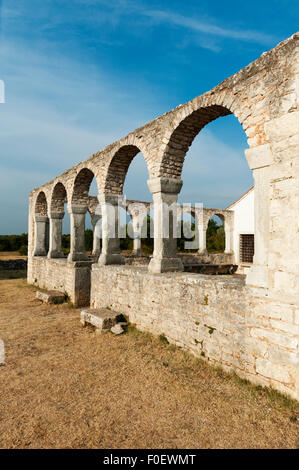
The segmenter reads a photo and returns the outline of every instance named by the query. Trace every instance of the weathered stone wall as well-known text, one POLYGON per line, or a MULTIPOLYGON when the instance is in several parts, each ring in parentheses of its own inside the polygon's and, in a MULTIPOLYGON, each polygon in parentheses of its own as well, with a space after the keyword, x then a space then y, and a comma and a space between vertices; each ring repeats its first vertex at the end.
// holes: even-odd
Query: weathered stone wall
POLYGON ((90 297, 90 270, 91 262, 78 262, 68 263, 66 259, 49 259, 45 257, 32 257, 28 263, 28 276, 27 278, 29 283, 38 285, 39 287, 50 290, 56 290, 67 294, 74 305, 79 306, 84 306, 89 305, 90 297))
POLYGON ((234 370, 240 375, 260 384, 271 386, 299 399, 299 358, 298 354, 299 316, 294 305, 266 297, 262 289, 254 291, 245 285, 244 276, 209 276, 197 274, 177 273, 152 274, 142 267, 120 266, 99 266, 95 264, 92 266, 91 283, 91 306, 95 308, 107 307, 128 316, 130 321, 139 328, 157 335, 164 334, 170 342, 182 347, 216 364, 220 364, 229 370, 234 370))

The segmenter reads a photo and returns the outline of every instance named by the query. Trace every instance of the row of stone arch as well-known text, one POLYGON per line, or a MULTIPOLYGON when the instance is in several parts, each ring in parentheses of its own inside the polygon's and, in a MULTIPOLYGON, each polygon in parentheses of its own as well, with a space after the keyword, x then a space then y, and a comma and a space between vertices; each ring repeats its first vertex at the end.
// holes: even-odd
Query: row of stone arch
MULTIPOLYGON (((54 185, 49 205, 44 191, 40 192, 37 197, 35 207, 35 256, 48 256, 48 258, 60 258, 64 257, 62 249, 62 221, 67 200, 67 194, 66 189, 60 181, 54 185)), ((77 205, 72 204, 69 208, 71 219, 71 243, 69 261, 81 261, 88 260, 85 250, 85 215, 88 210, 91 217, 94 232, 92 253, 95 260, 101 253, 100 242, 102 235, 102 228, 98 230, 99 226, 102 222, 102 211, 97 197, 89 196, 89 187, 94 176, 88 169, 88 174, 83 168, 75 181, 79 185, 73 190, 77 197, 77 205), (88 179, 82 177, 88 175, 88 179)), ((206 233, 209 221, 215 214, 221 219, 225 227, 225 253, 231 253, 232 247, 232 237, 233 215, 231 211, 190 206, 178 205, 175 212, 175 216, 178 224, 183 214, 189 213, 194 218, 199 245, 198 252, 202 254, 206 253, 206 233)), ((141 234, 146 218, 153 206, 149 203, 134 201, 127 201, 124 208, 131 216, 134 234, 133 254, 141 256, 141 234)), ((113 248, 109 254, 113 256, 118 255, 118 263, 122 262, 117 244, 116 236, 114 237, 113 248)), ((109 264, 106 259, 104 264, 109 264)))
MULTIPOLYGON (((131 162, 138 153, 142 152, 146 162, 149 175, 148 184, 153 197, 155 226, 155 239, 154 258, 151 262, 151 270, 155 272, 184 269, 176 255, 176 240, 172 237, 164 238, 162 232, 162 223, 158 221, 167 215, 162 212, 168 211, 161 206, 169 206, 176 203, 182 184, 180 177, 185 156, 195 137, 205 125, 219 117, 229 115, 233 109, 242 122, 243 109, 238 108, 238 98, 235 94, 233 100, 229 99, 230 93, 215 95, 207 93, 148 124, 106 150, 105 155, 96 154, 69 173, 62 175, 61 180, 55 180, 52 187, 47 187, 49 205, 45 190, 39 193, 35 202, 36 234, 35 255, 42 252, 41 244, 45 230, 43 217, 48 215, 50 220, 50 240, 49 257, 60 257, 59 237, 64 209, 64 202, 68 200, 68 210, 70 214, 71 236, 71 246, 69 261, 86 260, 83 237, 85 214, 87 210, 90 184, 95 176, 99 194, 99 203, 103 205, 103 227, 107 223, 107 219, 113 214, 105 209, 105 204, 114 207, 113 216, 117 220, 117 196, 122 194, 125 178, 131 162), (231 110, 223 104, 229 101, 231 110), (217 100, 222 104, 214 104, 217 100)), ((102 254, 99 262, 106 264, 122 262, 119 250, 119 240, 107 235, 103 232, 102 254)), ((202 232, 202 247, 204 243, 204 233, 202 232)), ((169 223, 173 225, 171 217, 169 223)))
MULTIPOLYGON (((102 218, 103 226, 107 225, 108 219, 112 214, 117 225, 117 196, 122 195, 125 178, 131 162, 138 153, 142 151, 147 167, 149 176, 148 185, 152 194, 154 205, 155 233, 154 256, 151 262, 150 270, 157 272, 182 270, 181 261, 177 258, 176 241, 173 237, 164 238, 162 232, 162 223, 158 221, 166 217, 167 207, 177 202, 177 198, 182 186, 181 174, 185 156, 196 135, 209 123, 220 117, 234 113, 246 132, 250 135, 251 119, 255 112, 263 113, 260 108, 255 108, 256 98, 244 101, 240 91, 236 92, 220 84, 215 89, 181 106, 130 134, 125 138, 96 154, 67 172, 36 194, 35 208, 36 224, 36 232, 35 255, 42 251, 40 245, 44 231, 43 218, 47 210, 50 221, 50 256, 60 256, 59 235, 64 204, 67 199, 71 230, 71 246, 69 261, 78 261, 87 259, 84 248, 84 220, 87 209, 90 184, 94 177, 97 183, 99 203, 102 207, 102 218), (105 209, 108 204, 113 207, 112 212, 105 209)), ((102 253, 100 259, 101 264, 120 263, 119 240, 110 236, 103 231, 102 253)), ((264 143, 265 136, 261 130, 259 134, 259 143, 264 143)), ((174 223, 170 218, 170 227, 174 223)))

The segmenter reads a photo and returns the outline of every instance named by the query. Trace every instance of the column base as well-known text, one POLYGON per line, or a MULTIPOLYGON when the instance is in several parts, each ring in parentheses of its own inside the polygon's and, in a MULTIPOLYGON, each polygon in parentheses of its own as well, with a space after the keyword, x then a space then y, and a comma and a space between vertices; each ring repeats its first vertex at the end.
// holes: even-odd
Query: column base
POLYGON ((89 259, 86 253, 82 253, 78 252, 79 253, 69 253, 68 258, 67 256, 67 260, 68 262, 83 261, 88 261, 89 259))
POLYGON ((64 255, 62 251, 53 251, 49 252, 47 256, 49 259, 60 258, 64 258, 64 255))
POLYGON ((33 256, 46 256, 47 254, 48 253, 44 250, 35 250, 33 256))
POLYGON ((91 254, 92 257, 97 263, 100 256, 101 253, 99 252, 95 252, 91 254))
POLYGON ((269 273, 268 268, 267 266, 257 265, 253 265, 250 269, 247 275, 246 280, 246 285, 254 286, 258 287, 267 288, 269 287, 269 273))
POLYGON ((98 264, 102 265, 125 264, 123 256, 120 254, 110 254, 102 253, 99 258, 98 263, 98 264))
POLYGON ((157 258, 153 257, 150 262, 148 266, 148 271, 152 273, 174 272, 179 271, 184 271, 184 267, 182 262, 181 259, 177 258, 157 258))
POLYGON ((141 249, 134 250, 133 248, 132 253, 132 255, 139 257, 143 256, 143 253, 141 249))

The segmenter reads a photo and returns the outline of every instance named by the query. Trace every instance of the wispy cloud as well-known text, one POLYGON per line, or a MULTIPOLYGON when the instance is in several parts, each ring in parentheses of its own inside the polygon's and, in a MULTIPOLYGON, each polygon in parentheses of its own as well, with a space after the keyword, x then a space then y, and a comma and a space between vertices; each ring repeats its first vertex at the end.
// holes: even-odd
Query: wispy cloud
POLYGON ((195 31, 209 35, 214 36, 236 40, 240 40, 262 44, 267 45, 272 44, 275 39, 273 36, 256 31, 246 30, 240 30, 218 26, 206 21, 181 15, 171 11, 155 10, 146 10, 141 13, 153 19, 158 23, 165 22, 171 25, 178 26, 194 31, 195 31))

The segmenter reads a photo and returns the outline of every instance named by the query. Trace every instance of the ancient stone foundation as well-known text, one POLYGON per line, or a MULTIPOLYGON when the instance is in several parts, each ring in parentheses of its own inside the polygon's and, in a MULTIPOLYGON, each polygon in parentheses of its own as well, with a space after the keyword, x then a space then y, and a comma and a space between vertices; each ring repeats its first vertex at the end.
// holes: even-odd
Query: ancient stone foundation
MULTIPOLYGON (((164 335, 171 341, 210 361, 264 385, 270 385, 299 399, 299 253, 298 230, 299 196, 299 34, 297 33, 214 88, 137 129, 30 193, 29 214, 28 281, 43 288, 58 290, 67 294, 76 306, 91 304, 95 308, 111 308, 125 315, 141 329, 164 335), (181 177, 184 160, 190 146, 203 127, 218 118, 234 113, 246 133, 248 145, 245 156, 254 178, 254 258, 247 275, 206 275, 183 272, 186 260, 177 253, 175 236, 165 236, 163 222, 169 212, 169 229, 176 224, 174 208, 183 184, 181 177), (119 235, 111 233, 109 226, 118 227, 118 199, 122 196, 124 182, 130 163, 139 151, 144 155, 149 175, 148 185, 152 194, 154 219, 154 252, 152 258, 130 259, 130 266, 121 252, 119 235), (70 253, 67 259, 63 257, 61 240, 62 220, 66 210, 69 214, 71 231, 70 253), (86 256, 84 240, 85 215, 89 210, 95 231, 92 256, 86 256), (98 198, 90 198, 88 193, 93 177, 98 185, 98 198), (100 223, 102 230, 100 241, 96 228, 100 223)), ((198 230, 199 247, 198 254, 204 260, 206 253, 206 230, 209 217, 215 214, 223 217, 225 233, 225 252, 221 263, 233 262, 233 237, 234 217, 230 210, 206 209, 194 213, 198 230)), ((140 229, 139 217, 142 212, 137 201, 129 211, 135 232, 140 229)), ((141 255, 141 236, 134 240, 134 255, 141 255)))
POLYGON ((95 308, 110 308, 127 316, 139 329, 159 335, 164 334, 170 342, 178 345, 215 364, 219 364, 228 370, 234 370, 241 376, 263 385, 269 385, 298 398, 299 372, 298 340, 299 328, 298 309, 288 301, 270 299, 260 288, 254 291, 246 286, 244 276, 211 276, 183 273, 151 274, 143 267, 124 266, 120 267, 93 265, 91 279, 91 306, 95 308))

